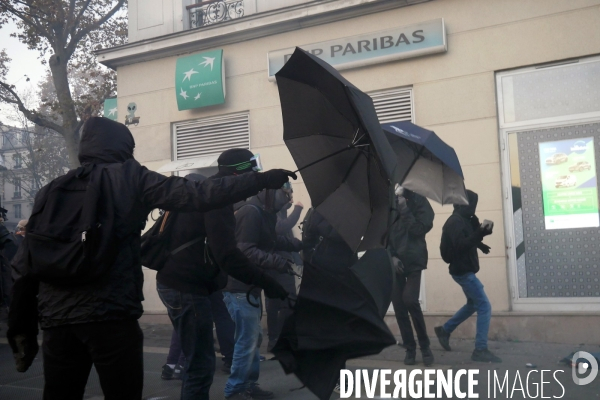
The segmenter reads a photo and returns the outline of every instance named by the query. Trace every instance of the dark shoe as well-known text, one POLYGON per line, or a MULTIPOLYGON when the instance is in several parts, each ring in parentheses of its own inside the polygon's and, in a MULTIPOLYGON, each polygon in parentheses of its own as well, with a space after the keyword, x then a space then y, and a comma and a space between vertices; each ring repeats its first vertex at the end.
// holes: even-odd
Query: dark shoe
POLYGON ((253 398, 246 392, 239 392, 229 397, 225 397, 226 400, 253 400, 253 398))
POLYGON ((248 389, 247 394, 253 399, 261 400, 264 399, 273 399, 274 397, 274 393, 270 391, 268 391, 261 389, 257 384, 248 389))
POLYGON ((475 349, 472 354, 471 358, 473 361, 482 362, 489 362, 500 363, 503 361, 502 360, 491 352, 486 348, 487 349, 475 349))
POLYGON ((410 348, 406 350, 406 355, 404 360, 404 364, 407 365, 415 365, 416 363, 416 349, 410 349, 410 348))
POLYGON ((435 332, 440 344, 445 350, 450 351, 451 351, 451 348, 449 344, 450 334, 446 332, 442 325, 434 328, 435 332))
POLYGON ((177 364, 174 369, 173 374, 173 378, 171 379, 181 380, 184 372, 184 366, 177 364))
POLYGON ((433 364, 434 360, 434 357, 430 349, 431 348, 423 348, 421 350, 423 362, 425 366, 429 366, 433 364))

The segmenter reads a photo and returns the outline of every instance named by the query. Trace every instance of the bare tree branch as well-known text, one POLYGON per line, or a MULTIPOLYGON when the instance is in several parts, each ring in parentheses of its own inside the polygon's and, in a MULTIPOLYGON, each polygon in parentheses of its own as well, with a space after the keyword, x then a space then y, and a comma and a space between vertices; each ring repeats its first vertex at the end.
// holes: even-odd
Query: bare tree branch
POLYGON ((10 85, 0 81, 0 87, 7 91, 12 95, 12 99, 0 94, 0 99, 5 102, 10 103, 16 104, 21 112, 32 122, 36 124, 53 130, 62 134, 64 132, 63 127, 51 121, 37 113, 28 109, 24 104, 17 93, 12 89, 10 85))
POLYGON ((99 28, 103 24, 111 18, 122 7, 126 0, 119 0, 117 4, 108 12, 104 16, 94 23, 82 29, 72 38, 67 47, 68 54, 72 54, 80 40, 82 40, 86 35, 95 30, 99 28))

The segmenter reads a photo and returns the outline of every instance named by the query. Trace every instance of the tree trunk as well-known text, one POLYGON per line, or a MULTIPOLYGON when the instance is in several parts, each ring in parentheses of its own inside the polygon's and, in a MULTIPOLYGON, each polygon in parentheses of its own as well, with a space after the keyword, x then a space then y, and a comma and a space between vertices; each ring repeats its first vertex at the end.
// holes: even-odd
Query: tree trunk
POLYGON ((67 67, 68 57, 59 53, 54 53, 49 60, 49 65, 51 70, 53 81, 57 96, 62 120, 63 131, 61 133, 65 139, 66 145, 68 152, 70 168, 77 168, 80 164, 78 158, 79 132, 77 132, 78 125, 78 119, 69 85, 67 67))

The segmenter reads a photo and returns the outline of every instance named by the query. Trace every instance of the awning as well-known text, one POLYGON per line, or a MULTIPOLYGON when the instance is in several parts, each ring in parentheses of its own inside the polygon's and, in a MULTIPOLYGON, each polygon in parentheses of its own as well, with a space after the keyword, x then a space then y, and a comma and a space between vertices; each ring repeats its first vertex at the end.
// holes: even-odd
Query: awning
POLYGON ((218 165, 217 160, 220 154, 211 155, 195 158, 188 159, 178 160, 173 161, 163 166, 156 171, 160 173, 169 172, 174 172, 184 170, 201 169, 199 168, 215 167, 218 165))

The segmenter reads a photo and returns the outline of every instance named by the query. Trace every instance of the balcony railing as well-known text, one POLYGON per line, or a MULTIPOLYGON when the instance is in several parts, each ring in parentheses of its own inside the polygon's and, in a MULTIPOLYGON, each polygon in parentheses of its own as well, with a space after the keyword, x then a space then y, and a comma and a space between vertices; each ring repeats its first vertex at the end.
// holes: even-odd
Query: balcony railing
POLYGON ((190 29, 201 27, 224 22, 243 17, 244 15, 244 0, 213 0, 194 4, 186 7, 189 14, 189 19, 190 29))

